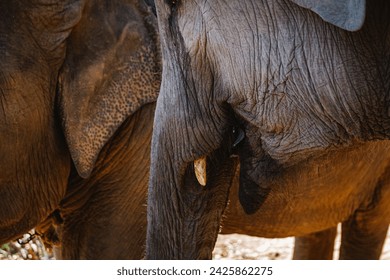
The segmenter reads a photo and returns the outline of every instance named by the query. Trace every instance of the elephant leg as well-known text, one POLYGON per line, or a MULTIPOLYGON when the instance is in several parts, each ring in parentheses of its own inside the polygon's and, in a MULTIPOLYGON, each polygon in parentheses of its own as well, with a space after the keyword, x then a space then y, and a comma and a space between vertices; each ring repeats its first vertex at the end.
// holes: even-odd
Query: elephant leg
POLYGON ((337 227, 333 227, 322 231, 309 234, 304 236, 296 237, 295 240, 293 259, 296 260, 306 260, 310 259, 319 260, 328 260, 333 258, 334 244, 335 239, 337 232, 337 227))
POLYGON ((367 203, 359 208, 351 217, 342 224, 342 235, 340 251, 340 259, 379 259, 380 257, 389 226, 390 218, 390 169, 389 167, 383 178, 381 178, 371 200, 367 203))
POLYGON ((340 250, 340 259, 373 259, 371 260, 379 259, 381 254, 389 225, 388 223, 375 224, 362 220, 360 220, 354 216, 342 224, 342 240, 340 250))

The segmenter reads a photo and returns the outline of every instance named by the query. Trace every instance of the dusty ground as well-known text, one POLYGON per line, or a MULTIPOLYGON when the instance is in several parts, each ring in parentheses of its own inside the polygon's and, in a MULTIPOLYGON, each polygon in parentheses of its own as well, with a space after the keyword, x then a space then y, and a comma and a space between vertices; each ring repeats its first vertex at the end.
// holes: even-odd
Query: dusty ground
MULTIPOLYGON (((293 248, 293 238, 275 239, 267 239, 236 234, 230 235, 220 235, 217 242, 214 252, 214 259, 244 259, 248 260, 257 259, 272 259, 282 260, 291 259, 293 248)), ((24 245, 21 245, 15 242, 4 245, 0 247, 0 259, 52 259, 52 255, 44 249, 42 244, 39 239, 35 239, 24 245)), ((390 260, 390 230, 385 245, 385 247, 381 259, 390 260)), ((336 240, 334 258, 338 258, 338 249, 340 242, 340 236, 336 240)))
MULTIPOLYGON (((274 239, 268 239, 236 234, 229 235, 220 235, 217 242, 214 252, 214 259, 245 259, 250 260, 254 259, 279 260, 287 260, 291 259, 294 245, 294 238, 274 239)), ((390 260, 390 229, 389 229, 381 258, 385 260, 390 260)), ((338 236, 335 243, 334 259, 338 259, 338 249, 340 245, 340 234, 338 236)))
POLYGON ((214 250, 214 259, 234 259, 241 260, 270 259, 292 259, 293 244, 294 238, 274 239, 268 239, 236 234, 231 234, 229 235, 220 235, 214 250))

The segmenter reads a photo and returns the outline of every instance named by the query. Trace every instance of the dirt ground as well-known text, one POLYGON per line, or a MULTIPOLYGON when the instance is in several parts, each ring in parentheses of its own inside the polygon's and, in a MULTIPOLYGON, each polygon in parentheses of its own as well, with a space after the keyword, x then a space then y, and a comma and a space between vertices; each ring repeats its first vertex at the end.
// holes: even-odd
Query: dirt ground
MULTIPOLYGON (((217 242, 213 255, 214 259, 222 260, 227 259, 246 260, 263 259, 270 260, 287 260, 292 258, 293 244, 295 238, 272 239, 268 239, 236 234, 232 234, 230 235, 220 235, 217 242)), ((14 259, 18 260, 29 259, 53 259, 52 254, 44 249, 42 244, 39 239, 35 239, 24 245, 20 245, 16 241, 0 247, 0 260, 5 259, 14 259)), ((381 258, 381 259, 390 260, 390 229, 387 238, 381 258)), ((335 247, 334 258, 338 259, 338 248, 340 244, 340 236, 337 237, 335 247)))

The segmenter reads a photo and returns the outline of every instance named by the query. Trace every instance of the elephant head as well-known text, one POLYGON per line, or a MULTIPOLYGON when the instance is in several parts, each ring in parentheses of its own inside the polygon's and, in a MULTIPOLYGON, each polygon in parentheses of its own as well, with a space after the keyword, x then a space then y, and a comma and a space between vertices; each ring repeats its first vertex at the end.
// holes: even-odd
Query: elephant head
POLYGON ((65 193, 72 163, 81 177, 85 178, 89 176, 101 149, 124 121, 144 104, 156 101, 160 78, 160 63, 155 18, 149 6, 138 0, 90 1, 86 0, 56 1, 52 0, 34 1, 1 1, 0 6, 0 198, 0 244, 16 237, 36 226, 55 210, 65 193))
POLYGON ((389 96, 387 88, 388 72, 382 72, 389 60, 387 34, 389 5, 382 1, 377 1, 365 9, 364 1, 306 1, 256 1, 252 0, 238 1, 177 1, 157 0, 156 4, 158 17, 163 60, 162 82, 156 110, 152 143, 152 157, 148 204, 148 222, 146 256, 151 259, 195 259, 210 258, 227 202, 229 190, 238 160, 240 164, 240 201, 247 214, 255 213, 266 199, 273 183, 286 169, 308 159, 364 141, 388 138, 390 126, 388 112, 389 96), (366 16, 366 21, 362 29, 356 32, 340 29, 358 30, 366 16), (293 2, 297 3, 316 12, 303 8, 293 2), (380 4, 384 9, 374 9, 380 4))

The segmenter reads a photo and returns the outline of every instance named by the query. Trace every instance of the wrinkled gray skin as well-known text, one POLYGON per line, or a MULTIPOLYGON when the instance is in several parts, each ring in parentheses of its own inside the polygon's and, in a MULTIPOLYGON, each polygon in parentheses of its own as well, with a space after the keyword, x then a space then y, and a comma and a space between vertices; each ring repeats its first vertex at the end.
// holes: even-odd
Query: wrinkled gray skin
POLYGON ((59 254, 66 259, 113 259, 140 258, 144 249, 146 198, 150 142, 155 102, 159 87, 161 71, 157 37, 156 20, 149 7, 141 0, 63 1, 7 0, 0 2, 0 244, 16 238, 36 226, 47 243, 62 244, 59 254))
POLYGON ((390 219, 390 114, 390 58, 390 3, 384 0, 367 1, 366 9, 363 1, 348 1, 338 16, 317 6, 321 1, 258 0, 226 1, 220 0, 198 1, 192 0, 182 1, 156 0, 163 57, 162 83, 156 109, 152 143, 152 157, 149 188, 146 259, 210 259, 224 213, 228 217, 222 227, 224 232, 235 231, 241 226, 241 232, 270 237, 303 236, 297 239, 295 258, 331 258, 336 224, 343 222, 340 259, 375 259, 379 257, 390 219), (198 182, 193 171, 193 161, 207 155, 207 184, 203 188, 198 182), (231 184, 240 197, 240 203, 234 200, 225 213, 231 184), (341 23, 352 22, 348 15, 365 14, 365 20, 346 25, 341 23), (233 145, 241 129, 246 136, 237 146, 233 145), (238 183, 233 181, 238 161, 240 166, 238 183), (347 9, 362 12, 351 13, 347 9))

